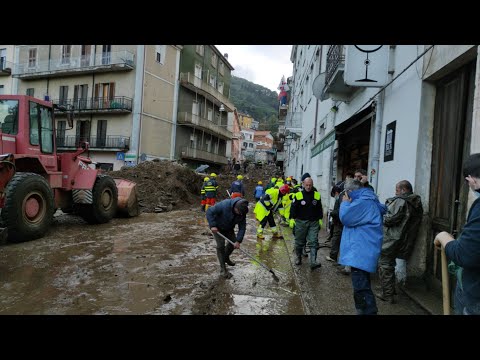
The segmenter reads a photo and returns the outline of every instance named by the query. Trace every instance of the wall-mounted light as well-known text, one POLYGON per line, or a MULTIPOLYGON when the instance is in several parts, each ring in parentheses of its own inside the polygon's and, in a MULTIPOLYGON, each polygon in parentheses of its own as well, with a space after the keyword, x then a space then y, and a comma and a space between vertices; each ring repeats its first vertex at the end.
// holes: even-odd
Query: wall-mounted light
POLYGON ((220 112, 224 112, 225 110, 225 109, 223 102, 220 106, 219 110, 220 112))

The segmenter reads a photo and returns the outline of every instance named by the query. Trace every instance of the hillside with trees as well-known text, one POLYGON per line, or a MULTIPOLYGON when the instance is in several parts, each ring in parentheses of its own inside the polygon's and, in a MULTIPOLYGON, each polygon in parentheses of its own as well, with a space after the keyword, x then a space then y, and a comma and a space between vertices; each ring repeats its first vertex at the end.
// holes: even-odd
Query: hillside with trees
POLYGON ((233 103, 239 112, 245 113, 253 117, 255 121, 259 121, 259 130, 269 130, 273 133, 278 132, 278 107, 279 103, 278 98, 278 93, 262 86, 254 83, 242 78, 232 76, 230 95, 230 99, 233 103))

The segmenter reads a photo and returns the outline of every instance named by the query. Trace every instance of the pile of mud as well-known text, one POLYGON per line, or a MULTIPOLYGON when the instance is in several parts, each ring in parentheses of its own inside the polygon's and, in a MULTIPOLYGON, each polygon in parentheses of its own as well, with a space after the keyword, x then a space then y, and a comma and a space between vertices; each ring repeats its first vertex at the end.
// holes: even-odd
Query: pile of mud
POLYGON ((137 190, 141 212, 160 212, 183 209, 188 209, 197 204, 200 206, 200 192, 203 181, 203 177, 186 167, 175 162, 164 160, 145 161, 134 167, 123 168, 118 171, 113 171, 106 173, 114 178, 122 178, 133 181, 137 184, 137 190))

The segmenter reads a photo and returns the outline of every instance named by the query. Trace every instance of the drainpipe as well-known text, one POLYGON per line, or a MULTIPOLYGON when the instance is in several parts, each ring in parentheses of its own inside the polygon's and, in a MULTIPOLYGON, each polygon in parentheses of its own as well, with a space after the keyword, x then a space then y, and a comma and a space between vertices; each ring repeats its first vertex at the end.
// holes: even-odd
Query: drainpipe
MULTIPOLYGON (((12 87, 11 94, 18 94, 18 87, 19 79, 16 77, 12 77, 13 81, 12 82, 12 87)), ((19 55, 20 51, 20 48, 17 44, 14 49, 14 57, 13 62, 14 64, 18 62, 19 66, 20 65, 19 61, 20 61, 19 55)))
POLYGON ((139 152, 140 148, 140 140, 141 126, 140 126, 143 102, 143 87, 144 65, 145 49, 145 45, 137 45, 136 69, 135 82, 135 93, 133 103, 132 131, 131 132, 131 150, 136 151, 136 163, 138 163, 139 152))
MULTIPOLYGON (((379 171, 380 151, 382 130, 383 116, 383 112, 385 95, 385 91, 383 91, 378 95, 378 99, 376 104, 375 121, 374 146, 374 151, 372 159, 371 170, 375 170, 376 173, 373 176, 373 186, 376 192, 378 191, 378 179, 379 171)), ((370 178, 372 179, 372 175, 370 178)))
POLYGON ((176 137, 178 110, 179 85, 179 80, 180 56, 181 50, 176 47, 175 48, 177 52, 176 61, 176 78, 174 90, 174 97, 172 125, 171 141, 170 156, 170 160, 174 160, 175 156, 176 137))

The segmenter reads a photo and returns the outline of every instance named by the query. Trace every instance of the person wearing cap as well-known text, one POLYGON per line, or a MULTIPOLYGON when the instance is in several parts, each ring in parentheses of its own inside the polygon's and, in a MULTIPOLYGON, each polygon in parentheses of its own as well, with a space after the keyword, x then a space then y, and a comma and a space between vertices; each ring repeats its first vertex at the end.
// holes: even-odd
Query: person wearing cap
POLYGON ((205 177, 202 185, 201 192, 201 209, 204 213, 206 210, 205 211, 206 206, 206 198, 205 189, 206 183, 210 180, 209 177, 205 177))
POLYGON ((264 190, 262 181, 258 181, 256 188, 255 187, 254 194, 255 200, 257 203, 264 194, 264 190))
POLYGON ((217 175, 215 173, 211 173, 210 175, 210 179, 213 181, 214 185, 216 187, 217 193, 218 191, 218 187, 219 187, 218 183, 216 179, 217 175))
POLYGON ((259 201, 255 205, 254 211, 256 218, 259 222, 259 224, 257 227, 257 239, 264 239, 263 230, 268 222, 272 230, 274 238, 283 238, 277 230, 276 224, 274 219, 273 214, 277 210, 281 203, 282 197, 287 194, 288 194, 290 190, 288 185, 284 184, 280 189, 275 188, 271 188, 265 191, 265 195, 261 197, 259 201))
POLYGON ((320 193, 313 189, 313 180, 309 177, 303 179, 304 189, 296 193, 291 206, 290 216, 295 219, 295 239, 296 265, 301 265, 302 252, 306 244, 310 249, 310 267, 312 271, 321 266, 321 263, 317 263, 318 236, 321 226, 321 220, 323 217, 323 211, 320 193))
POLYGON ((277 178, 276 177, 272 177, 270 183, 267 184, 265 188, 265 190, 269 190, 267 189, 274 187, 277 180, 277 178))
POLYGON ((218 185, 215 179, 210 178, 205 184, 205 188, 204 186, 206 199, 205 202, 205 208, 208 209, 208 207, 213 206, 215 205, 216 201, 217 189, 218 185))
POLYGON ((207 209, 206 216, 209 227, 213 234, 216 242, 216 247, 217 257, 220 264, 220 275, 228 279, 233 276, 226 268, 226 263, 230 266, 235 266, 234 262, 230 260, 230 256, 235 249, 239 249, 244 237, 246 229, 246 216, 248 212, 248 200, 241 198, 226 199, 207 209), (226 240, 217 233, 220 233, 232 241, 234 245, 229 242, 225 245, 226 240), (235 236, 235 225, 238 225, 238 232, 235 236))
POLYGON ((232 183, 230 189, 229 189, 231 198, 244 197, 245 195, 245 191, 244 186, 242 180, 243 180, 243 176, 242 175, 238 175, 236 180, 233 182, 232 183))

